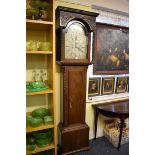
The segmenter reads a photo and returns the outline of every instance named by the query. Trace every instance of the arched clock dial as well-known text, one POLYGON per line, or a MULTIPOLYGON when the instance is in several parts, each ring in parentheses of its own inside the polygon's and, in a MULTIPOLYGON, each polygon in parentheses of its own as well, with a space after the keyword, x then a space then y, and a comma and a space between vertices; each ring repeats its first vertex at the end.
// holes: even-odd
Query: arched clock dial
POLYGON ((85 28, 81 22, 77 21, 72 21, 69 25, 67 30, 65 34, 65 59, 86 59, 87 57, 87 52, 88 38, 85 31, 85 28))

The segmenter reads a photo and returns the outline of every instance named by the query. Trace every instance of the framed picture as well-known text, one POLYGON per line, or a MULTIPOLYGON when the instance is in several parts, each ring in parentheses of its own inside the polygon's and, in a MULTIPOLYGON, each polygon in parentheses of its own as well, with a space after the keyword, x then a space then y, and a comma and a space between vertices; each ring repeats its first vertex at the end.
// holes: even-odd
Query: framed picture
POLYGON ((94 58, 93 73, 96 74, 127 74, 129 71, 129 28, 125 27, 110 25, 103 24, 99 23, 97 23, 96 28, 97 26, 96 33, 96 50, 94 50, 94 58))
POLYGON ((128 83, 127 85, 128 81, 128 77, 119 77, 117 78, 116 87, 116 93, 125 93, 127 91, 127 87, 128 83))
POLYGON ((96 96, 100 95, 100 80, 102 79, 98 78, 90 78, 89 80, 88 93, 88 97, 95 96, 96 96))
POLYGON ((129 92, 129 76, 127 79, 127 84, 128 82, 127 87, 127 92, 129 92))
POLYGON ((105 78, 102 78, 102 89, 101 94, 104 95, 109 94, 113 94, 114 90, 114 87, 115 79, 116 78, 112 77, 107 78, 109 77, 105 78))

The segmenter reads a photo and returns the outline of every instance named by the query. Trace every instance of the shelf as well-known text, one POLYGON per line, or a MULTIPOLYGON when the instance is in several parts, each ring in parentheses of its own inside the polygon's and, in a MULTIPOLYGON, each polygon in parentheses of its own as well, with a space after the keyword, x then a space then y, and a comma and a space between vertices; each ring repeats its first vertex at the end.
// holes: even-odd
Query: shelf
POLYGON ((36 92, 31 92, 25 94, 27 95, 33 95, 46 94, 53 93, 53 90, 49 88, 49 89, 44 90, 36 92))
POLYGON ((42 30, 49 29, 52 27, 53 23, 54 22, 48 21, 34 20, 26 19, 26 28, 31 29, 39 30, 42 29, 42 30))
MULTIPOLYGON (((39 48, 34 51, 29 51, 31 50, 27 48, 25 52, 26 58, 26 84, 33 81, 33 70, 36 70, 39 74, 40 77, 42 69, 47 75, 45 79, 44 83, 47 84, 49 89, 33 92, 26 92, 26 116, 31 115, 32 117, 32 111, 40 107, 48 109, 51 116, 53 116, 53 124, 47 125, 46 126, 43 122, 39 127, 32 128, 34 127, 28 126, 26 129, 26 135, 28 136, 35 132, 43 131, 44 133, 44 130, 51 130, 52 136, 53 134, 51 144, 48 145, 44 147, 39 147, 35 143, 36 147, 34 151, 28 151, 26 145, 26 155, 29 155, 44 154, 44 150, 45 151, 49 150, 50 154, 55 155, 57 155, 57 139, 56 134, 57 136, 56 114, 56 106, 55 95, 56 89, 54 84, 56 79, 55 78, 56 71, 55 70, 56 67, 55 62, 55 52, 56 48, 55 41, 56 37, 55 36, 55 11, 56 7, 55 4, 55 0, 47 0, 45 1, 49 3, 49 8, 47 12, 47 18, 42 20, 33 20, 27 16, 26 15, 27 18, 25 22, 26 26, 26 41, 37 41, 41 43, 46 42, 50 43, 50 47, 45 49, 46 48, 39 48), (41 49, 43 50, 45 51, 41 51, 41 49), (47 51, 44 50, 49 50, 47 51)), ((27 6, 27 7, 31 7, 29 2, 31 1, 27 0, 26 0, 27 6)))
POLYGON ((27 151, 27 154, 32 154, 44 151, 49 150, 55 148, 54 145, 55 144, 51 144, 49 145, 48 145, 44 147, 38 147, 36 144, 36 148, 35 151, 31 152, 33 151, 27 151))
POLYGON ((26 51, 27 54, 53 54, 53 52, 51 51, 26 51))
POLYGON ((41 126, 33 128, 34 127, 27 127, 26 130, 27 134, 28 133, 41 130, 52 128, 54 128, 54 125, 53 124, 49 125, 42 124, 41 126))
POLYGON ((40 24, 53 25, 53 22, 49 21, 36 20, 26 19, 26 22, 29 23, 40 24))

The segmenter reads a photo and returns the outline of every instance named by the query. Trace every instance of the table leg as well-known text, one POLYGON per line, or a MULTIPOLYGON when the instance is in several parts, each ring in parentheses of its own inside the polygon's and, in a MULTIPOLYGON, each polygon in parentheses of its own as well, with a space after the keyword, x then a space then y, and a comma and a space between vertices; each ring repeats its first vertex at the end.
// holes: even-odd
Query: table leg
POLYGON ((120 119, 121 123, 120 128, 119 141, 117 149, 119 150, 121 142, 122 135, 123 131, 123 127, 125 119, 126 118, 122 118, 120 119))
POLYGON ((95 108, 95 117, 94 121, 95 127, 95 135, 94 139, 96 139, 97 128, 97 124, 98 116, 99 113, 97 108, 95 108))

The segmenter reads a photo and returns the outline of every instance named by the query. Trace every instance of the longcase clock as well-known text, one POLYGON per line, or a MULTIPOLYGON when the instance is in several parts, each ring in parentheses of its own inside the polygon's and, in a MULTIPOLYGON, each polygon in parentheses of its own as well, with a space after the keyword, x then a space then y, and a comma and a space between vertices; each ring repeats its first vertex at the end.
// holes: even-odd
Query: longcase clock
POLYGON ((91 59, 91 55, 92 51, 96 49, 95 46, 95 41, 96 17, 99 15, 96 13, 80 10, 69 8, 59 6, 56 11, 57 21, 57 35, 56 33, 57 41, 57 54, 56 61, 61 65, 62 73, 62 92, 63 100, 61 104, 61 121, 59 124, 59 134, 61 146, 62 154, 64 155, 80 151, 89 149, 89 127, 85 121, 86 99, 86 79, 88 65, 90 65, 92 60, 91 59))

